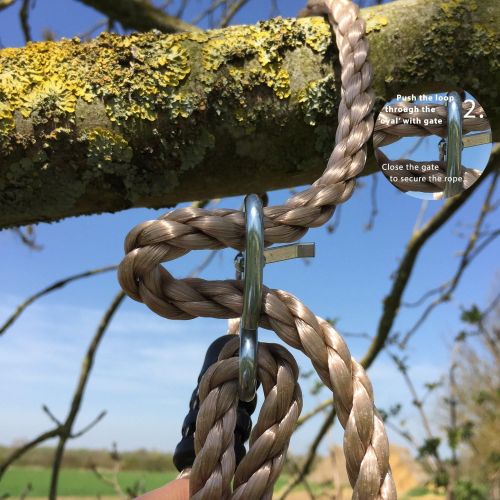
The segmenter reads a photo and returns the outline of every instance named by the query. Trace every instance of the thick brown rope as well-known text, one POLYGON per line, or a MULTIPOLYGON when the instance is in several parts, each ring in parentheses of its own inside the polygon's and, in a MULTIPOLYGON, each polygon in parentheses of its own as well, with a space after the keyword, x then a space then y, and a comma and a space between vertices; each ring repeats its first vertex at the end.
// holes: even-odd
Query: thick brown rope
MULTIPOLYGON (((199 317, 235 318, 242 315, 243 283, 235 280, 213 281, 191 278, 177 280, 160 264, 179 257, 194 249, 243 248, 245 229, 244 215, 241 211, 186 208, 173 211, 155 221, 149 221, 139 225, 130 232, 125 243, 126 255, 119 267, 118 277, 121 285, 129 296, 144 303, 159 315, 172 319, 188 319, 199 317)), ((303 304, 287 292, 264 288, 260 325, 275 331, 283 341, 308 355, 322 380, 334 393, 339 420, 345 429, 344 446, 349 477, 354 490, 353 499, 395 499, 396 495, 388 460, 388 443, 382 421, 374 408, 372 389, 364 371, 351 357, 345 342, 329 324, 317 317, 303 304)), ((295 241, 305 234, 308 228, 322 226, 332 215, 336 204, 346 201, 352 194, 356 177, 363 169, 366 158, 366 145, 373 127, 372 116, 373 94, 369 87, 372 79, 371 68, 367 60, 368 50, 364 21, 360 19, 358 7, 349 0, 327 0, 310 4, 309 13, 327 13, 334 26, 342 70, 342 90, 335 147, 323 176, 308 189, 292 197, 284 205, 264 209, 265 244, 295 241)), ((221 388, 210 400, 217 407, 210 420, 213 430, 198 431, 211 442, 217 438, 219 446, 219 462, 206 469, 199 465, 193 474, 206 484, 212 476, 209 471, 219 470, 209 488, 224 489, 232 466, 231 437, 227 429, 234 425, 234 401, 230 398, 234 387, 229 381, 223 393, 221 388)), ((248 480, 249 472, 235 474, 235 496, 244 483, 252 485, 240 498, 253 498, 253 491, 263 491, 263 498, 267 498, 268 485, 274 474, 265 463, 248 480)), ((251 470, 257 457, 250 452, 246 467, 251 470)))
POLYGON ((192 498, 197 499, 230 498, 239 499, 259 498, 271 498, 274 484, 282 470, 288 445, 302 407, 302 398, 298 380, 299 371, 293 356, 283 347, 276 344, 259 344, 258 377, 263 387, 265 398, 259 417, 250 437, 250 450, 235 470, 235 460, 233 443, 238 399, 238 356, 239 342, 236 338, 225 346, 219 357, 219 361, 210 367, 202 379, 199 392, 200 402, 200 411, 197 418, 195 438, 196 456, 190 475, 190 487, 192 498), (234 492, 231 493, 231 482, 234 475, 234 492))

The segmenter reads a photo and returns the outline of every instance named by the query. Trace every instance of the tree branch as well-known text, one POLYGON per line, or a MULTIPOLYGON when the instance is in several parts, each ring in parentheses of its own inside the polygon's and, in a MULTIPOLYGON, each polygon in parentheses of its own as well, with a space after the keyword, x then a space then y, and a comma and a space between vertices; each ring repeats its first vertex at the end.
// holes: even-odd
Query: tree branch
MULTIPOLYGON (((88 348, 85 356, 83 360, 79 380, 73 396, 69 412, 59 434, 59 440, 54 457, 52 467, 52 471, 49 495, 49 500, 56 500, 59 474, 66 444, 68 440, 72 438, 72 432, 73 426, 80 409, 85 390, 93 365, 96 353, 100 343, 115 313, 125 298, 125 292, 119 291, 106 311, 88 348)), ((82 434, 78 432, 77 436, 82 434)), ((88 428, 92 428, 91 424, 88 428)))
MULTIPOLYGON (((320 18, 293 20, 276 19, 250 27, 240 26, 202 33, 187 33, 166 36, 153 33, 123 37, 105 34, 86 44, 73 40, 32 44, 25 48, 0 50, 2 102, 0 116, 0 227, 8 227, 84 214, 116 211, 132 207, 163 207, 183 201, 215 198, 300 185, 314 181, 321 173, 332 147, 339 95, 339 73, 335 73, 337 54, 328 22, 320 18)), ((495 137, 500 131, 500 107, 496 98, 500 67, 495 42, 500 27, 500 9, 492 8, 496 0, 459 1, 443 4, 442 0, 400 0, 363 10, 370 42, 377 102, 383 102, 410 85, 414 92, 445 91, 456 85, 466 87, 488 112, 495 137), (407 19, 403 32, 400 27, 402 18, 407 19)), ((93 1, 120 9, 131 1, 93 1)), ((120 19, 116 12, 105 12, 113 19, 120 19)))
POLYGON ((329 411, 322 424, 315 438, 312 442, 310 446, 304 463, 295 477, 292 478, 284 488, 283 492, 280 491, 279 500, 284 500, 298 484, 300 484, 309 473, 311 469, 320 444, 328 431, 332 426, 335 420, 336 412, 334 405, 332 404, 331 410, 329 411))
POLYGON ((455 273, 451 280, 440 291, 440 295, 431 303, 427 307, 411 328, 410 328, 401 341, 401 346, 405 348, 410 339, 421 326, 437 306, 444 302, 451 300, 452 295, 457 287, 467 267, 482 250, 498 236, 498 233, 494 233, 485 239, 485 240, 478 248, 479 239, 483 225, 487 216, 492 210, 491 202, 496 188, 500 170, 496 170, 493 174, 493 179, 489 187, 479 214, 466 246, 463 252, 455 273))
POLYGON ((228 26, 234 17, 249 0, 235 0, 229 7, 223 18, 221 19, 220 23, 220 27, 223 28, 228 26))
POLYGON ((16 0, 0 0, 0 11, 14 4, 16 0))
POLYGON ((26 44, 32 40, 31 29, 29 22, 29 13, 31 4, 31 0, 22 0, 21 8, 19 12, 19 16, 22 29, 26 44))
POLYGON ((73 434, 73 426, 79 412, 88 380, 91 372, 98 347, 114 315, 126 296, 121 290, 116 296, 105 313, 88 347, 83 361, 77 386, 73 395, 68 415, 63 423, 59 424, 59 421, 44 404, 43 411, 58 425, 53 429, 43 433, 24 445, 12 451, 0 465, 0 479, 10 465, 30 450, 45 441, 54 438, 59 438, 53 462, 49 498, 52 500, 56 500, 58 478, 66 444, 68 440, 78 438, 91 429, 105 416, 106 412, 102 412, 89 424, 79 432, 73 434))
POLYGON ((61 427, 57 427, 53 429, 43 433, 38 436, 32 440, 20 447, 13 450, 4 460, 0 465, 0 479, 11 464, 13 463, 26 453, 33 448, 46 441, 55 437, 59 436, 61 431, 61 427))
POLYGON ((58 281, 29 297, 21 304, 16 309, 12 315, 0 326, 0 336, 4 334, 7 329, 15 322, 24 311, 28 307, 34 302, 45 295, 63 287, 72 282, 80 279, 111 271, 116 270, 117 266, 113 265, 80 273, 58 281))
POLYGON ((165 33, 173 33, 191 31, 201 31, 198 27, 183 21, 177 17, 166 14, 164 11, 147 2, 136 0, 77 0, 99 11, 108 17, 119 22, 126 29, 130 29, 143 32, 155 29, 165 33))

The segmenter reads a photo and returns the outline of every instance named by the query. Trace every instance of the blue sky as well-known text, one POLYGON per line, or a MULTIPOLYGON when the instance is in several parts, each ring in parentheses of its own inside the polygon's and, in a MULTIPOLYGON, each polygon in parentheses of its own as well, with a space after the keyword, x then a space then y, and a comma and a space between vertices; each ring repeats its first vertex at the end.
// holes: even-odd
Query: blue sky
MULTIPOLYGON (((104 408, 109 414, 95 429, 70 445, 108 448, 115 440, 121 449, 148 448, 172 450, 179 439, 181 425, 207 345, 226 330, 225 321, 204 318, 187 322, 163 320, 142 305, 127 299, 113 321, 97 355, 95 368, 87 390, 78 428, 91 420, 104 408)), ((391 276, 410 236, 422 202, 399 192, 377 173, 379 214, 372 232, 364 231, 370 212, 370 190, 373 177, 364 179, 351 200, 342 207, 340 227, 331 235, 323 228, 310 231, 304 241, 315 241, 317 257, 309 262, 291 261, 265 267, 265 285, 293 292, 319 316, 338 317, 339 332, 374 333, 382 310, 382 299, 391 286, 391 276)), ((82 357, 102 314, 118 289, 115 273, 108 274, 80 281, 35 303, 0 340, 0 393, 3 407, 0 416, 0 445, 29 438, 51 426, 40 406, 45 403, 62 419, 76 382, 82 357)), ((22 299, 60 278, 85 270, 119 262, 123 254, 123 238, 135 224, 158 216, 162 211, 134 209, 118 213, 67 219, 57 224, 41 224, 36 227, 38 241, 44 248, 39 252, 29 250, 9 231, 0 232, 1 261, 0 319, 6 318, 22 299)), ((498 282, 498 245, 492 245, 468 269, 452 301, 436 310, 412 341, 410 353, 411 372, 418 386, 437 379, 447 368, 452 340, 459 327, 459 305, 486 304, 498 282)), ((464 231, 476 217, 486 190, 485 185, 426 247, 418 259, 405 299, 412 300, 451 277, 465 242, 457 236, 457 224, 464 231)), ((34 36, 38 38, 45 27, 52 27, 60 37, 84 32, 103 17, 77 2, 54 0, 50 7, 39 1, 32 17, 34 36)), ((421 435, 404 383, 388 358, 383 354, 370 370, 378 405, 383 408, 402 401, 413 430, 421 435)), ((17 21, 17 7, 0 14, 0 37, 4 46, 18 46, 23 44, 17 21)), ((202 275, 215 280, 233 276, 234 252, 225 250, 202 275)), ((204 258, 205 252, 193 252, 167 266, 179 277, 185 275, 204 258)), ((295 434, 291 450, 302 453, 320 423, 318 418, 295 434)), ((255 1, 239 16, 238 22, 253 22, 268 15, 257 7, 269 3, 255 1)), ((394 331, 405 331, 419 315, 420 310, 402 309, 394 331)), ((326 390, 318 396, 308 395, 308 381, 303 383, 306 411, 327 397, 326 390)), ((361 357, 367 346, 366 339, 347 338, 354 357, 361 357)), ((282 15, 292 15, 300 9, 302 1, 280 2, 282 15)), ((290 194, 285 190, 271 193, 271 204, 283 202, 290 194)), ((222 200, 220 207, 240 207, 241 197, 222 200)), ((337 425, 325 443, 340 442, 342 434, 337 425)), ((310 362, 294 351, 302 369, 310 370, 310 362)), ((443 202, 430 202, 426 216, 431 216, 443 202)), ((276 341, 274 333, 261 331, 262 340, 276 341)), ((389 433, 394 442, 402 441, 389 433)))

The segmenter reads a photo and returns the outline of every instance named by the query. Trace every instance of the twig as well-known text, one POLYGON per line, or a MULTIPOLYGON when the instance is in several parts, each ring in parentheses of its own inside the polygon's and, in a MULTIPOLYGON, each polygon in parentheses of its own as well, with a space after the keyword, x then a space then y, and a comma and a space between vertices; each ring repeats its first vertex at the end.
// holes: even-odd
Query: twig
POLYGON ((19 500, 24 500, 29 494, 32 491, 33 487, 31 483, 28 483, 22 491, 20 495, 19 500))
POLYGON ((21 457, 31 449, 48 440, 56 437, 60 435, 61 431, 61 427, 57 427, 41 434, 32 440, 26 443, 22 446, 13 450, 3 461, 0 465, 0 480, 10 465, 21 457))
POLYGON ((127 495, 123 490, 118 480, 119 464, 118 459, 115 464, 112 478, 107 477, 99 471, 98 467, 95 465, 92 466, 91 469, 98 478, 103 482, 113 487, 114 490, 120 498, 130 498, 130 495, 127 495))
POLYGON ((327 225, 326 228, 328 233, 333 233, 337 230, 340 225, 341 221, 341 214, 342 206, 340 205, 335 208, 335 212, 333 221, 332 223, 327 225))
MULTIPOLYGON (((448 286, 442 290, 440 295, 430 304, 427 307, 415 323, 408 331, 401 342, 401 346, 404 348, 415 333, 422 325, 436 307, 443 302, 449 301, 453 293, 456 289, 466 269, 472 261, 480 253, 474 251, 478 242, 478 238, 485 220, 491 209, 490 203, 495 191, 500 171, 496 171, 490 186, 488 190, 477 220, 471 233, 469 239, 454 276, 449 282, 448 286)), ((486 240, 487 244, 491 243, 500 233, 494 235, 486 240)), ((488 245, 481 245, 481 250, 485 248, 488 245)))
POLYGON ((107 411, 103 410, 97 417, 86 426, 79 431, 79 432, 71 434, 70 438, 75 439, 80 437, 88 432, 94 427, 107 415, 107 411))
POLYGON ((107 18, 100 21, 86 31, 76 36, 79 38, 83 40, 87 40, 89 38, 98 30, 107 26, 109 22, 108 18, 107 18))
POLYGON ((77 280, 88 277, 111 271, 116 270, 118 266, 113 265, 80 273, 58 281, 31 296, 18 306, 15 311, 0 328, 0 336, 4 334, 7 329, 14 323, 28 306, 43 296, 49 293, 61 288, 70 283, 77 280))
POLYGON ((365 226, 365 231, 369 231, 373 229, 376 217, 378 214, 377 197, 378 175, 374 174, 370 177, 372 178, 371 197, 371 210, 367 224, 365 226))
POLYGON ((206 17, 212 14, 218 8, 225 3, 226 0, 214 0, 208 7, 195 18, 191 21, 191 23, 196 25, 197 24, 206 17))
POLYGON ((412 234, 413 233, 414 234, 419 231, 423 221, 425 213, 427 209, 429 204, 429 200, 422 200, 420 207, 415 223, 412 234))
POLYGON ((318 448, 326 434, 333 424, 336 414, 335 408, 332 404, 332 408, 326 417, 315 438, 309 448, 306 459, 299 472, 296 476, 292 478, 284 488, 284 492, 279 497, 280 500, 284 500, 298 484, 300 484, 309 473, 317 453, 318 448))
POLYGON ((42 409, 48 416, 53 422, 56 426, 60 427, 63 425, 51 411, 48 407, 47 405, 43 405, 42 408, 42 409))
POLYGON ((402 296, 406 289, 418 256, 425 243, 444 225, 475 192, 488 177, 490 173, 499 168, 500 162, 500 146, 495 146, 489 164, 477 182, 460 194, 447 200, 437 214, 428 221, 422 229, 413 234, 407 246, 406 251, 395 274, 395 278, 391 290, 384 300, 383 311, 378 326, 376 334, 361 363, 367 369, 376 358, 378 354, 384 347, 393 325, 401 303, 402 296))
MULTIPOLYGON (((175 14, 177 18, 181 18, 183 15, 188 3, 188 0, 182 0, 180 4, 179 8, 176 14, 175 14)), ((161 6, 161 8, 162 10, 168 6, 168 3, 170 2, 165 2, 167 5, 161 6)))
POLYGON ((217 250, 212 250, 203 261, 190 272, 189 276, 190 278, 197 277, 212 261, 215 257, 219 251, 217 250))
POLYGON ((333 399, 331 398, 321 403, 312 410, 307 413, 306 413, 299 418, 296 425, 296 428, 298 428, 312 418, 322 412, 328 408, 333 405, 333 399))
POLYGON ((162 10, 151 4, 137 0, 78 0, 78 1, 96 9, 106 15, 107 17, 117 21, 126 29, 133 29, 139 31, 147 31, 156 29, 164 33, 172 33, 188 31, 201 31, 198 27, 187 23, 176 17, 167 14, 162 10))
MULTIPOLYGON (((316 497, 313 492, 309 483, 306 479, 305 476, 302 480, 302 482, 307 493, 308 493, 309 497, 310 500, 316 500, 316 497)), ((293 460, 290 461, 290 462, 296 473, 300 474, 300 469, 297 463, 293 460)))
POLYGON ((0 479, 11 464, 20 458, 31 449, 52 438, 59 438, 58 444, 53 463, 49 499, 56 499, 57 481, 66 443, 68 440, 80 437, 94 427, 105 416, 106 412, 102 412, 89 424, 80 431, 73 434, 72 429, 80 408, 85 390, 93 365, 97 350, 105 332, 112 318, 126 296, 121 290, 116 296, 101 320, 96 332, 89 345, 83 361, 78 383, 72 398, 70 409, 64 423, 60 422, 45 404, 42 410, 58 425, 54 428, 41 434, 27 443, 11 452, 0 465, 0 479))
POLYGON ((404 362, 399 358, 395 355, 389 352, 390 357, 396 365, 398 369, 402 375, 405 382, 413 399, 413 404, 417 409, 420 415, 423 426, 428 438, 431 439, 433 436, 432 430, 428 419, 423 408, 422 402, 418 395, 417 391, 414 384, 409 375, 408 370, 404 362))
POLYGON ((236 14, 240 11, 242 7, 244 7, 248 0, 235 0, 229 7, 225 15, 221 20, 219 24, 221 28, 227 27, 236 14))
POLYGON ((31 0, 23 0, 21 6, 19 13, 20 22, 25 40, 26 44, 27 43, 32 41, 31 28, 29 22, 29 16, 30 6, 31 0))
POLYGON ((34 235, 33 226, 26 226, 26 232, 23 231, 22 228, 14 228, 13 231, 21 240, 23 244, 25 244, 29 248, 33 250, 41 250, 43 247, 37 244, 36 240, 34 235))
POLYGON ((67 442, 72 436, 72 429, 76 418, 80 409, 85 390, 93 365, 96 353, 100 343, 114 315, 125 298, 125 292, 119 291, 106 311, 88 348, 83 361, 78 383, 73 396, 69 412, 59 435, 59 441, 56 450, 52 466, 52 471, 49 495, 49 500, 56 500, 57 496, 57 488, 60 469, 65 448, 67 442))
POLYGON ((425 301, 431 297, 440 293, 451 283, 448 280, 447 282, 435 288, 431 289, 426 292, 418 299, 412 302, 402 302, 402 306, 410 308, 418 307, 422 305, 425 301))
MULTIPOLYGON (((449 370, 449 384, 450 396, 448 402, 449 405, 450 429, 452 435, 456 435, 458 431, 458 416, 457 409, 458 403, 456 395, 457 393, 457 386, 455 374, 457 366, 456 358, 458 354, 460 346, 460 342, 455 342, 449 370)), ((458 443, 454 442, 449 442, 451 450, 450 471, 450 480, 447 486, 447 491, 452 493, 455 487, 456 482, 458 478, 458 462, 457 447, 458 443)))

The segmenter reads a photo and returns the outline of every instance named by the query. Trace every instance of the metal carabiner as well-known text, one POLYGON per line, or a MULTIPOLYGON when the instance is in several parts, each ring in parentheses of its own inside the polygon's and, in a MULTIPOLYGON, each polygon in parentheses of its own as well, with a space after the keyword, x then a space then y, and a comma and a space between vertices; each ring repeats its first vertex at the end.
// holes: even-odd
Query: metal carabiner
POLYGON ((462 99, 458 93, 454 91, 448 93, 447 110, 447 139, 444 153, 445 153, 447 167, 446 176, 446 182, 444 192, 444 196, 448 198, 456 195, 463 191, 463 180, 458 180, 462 178, 462 164, 461 160, 463 145, 462 99))
POLYGON ((239 399, 248 403, 254 399, 257 383, 258 326, 261 310, 263 282, 263 269, 265 264, 298 258, 314 257, 315 251, 315 243, 297 243, 264 249, 264 235, 263 206, 260 197, 254 194, 245 196, 244 204, 246 231, 245 253, 236 255, 235 264, 238 278, 243 277, 244 285, 243 309, 239 328, 240 341, 239 364, 239 399))
POLYGON ((261 200, 256 194, 250 194, 245 197, 246 244, 242 269, 244 282, 244 288, 243 309, 240 324, 239 385, 239 399, 246 402, 252 401, 255 396, 257 372, 258 324, 260 316, 262 297, 264 257, 264 235, 263 208, 261 200))

